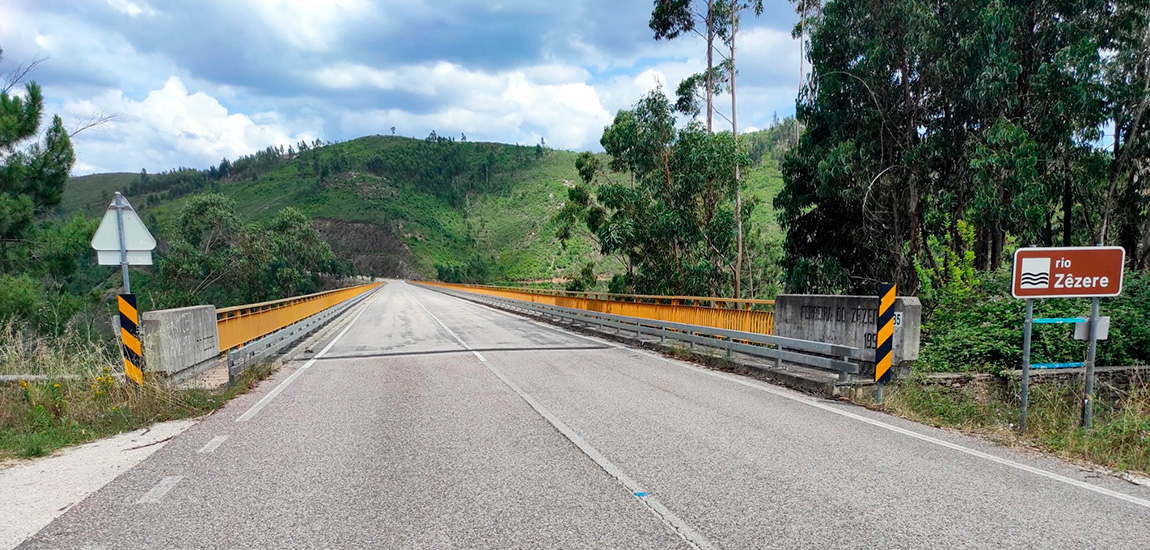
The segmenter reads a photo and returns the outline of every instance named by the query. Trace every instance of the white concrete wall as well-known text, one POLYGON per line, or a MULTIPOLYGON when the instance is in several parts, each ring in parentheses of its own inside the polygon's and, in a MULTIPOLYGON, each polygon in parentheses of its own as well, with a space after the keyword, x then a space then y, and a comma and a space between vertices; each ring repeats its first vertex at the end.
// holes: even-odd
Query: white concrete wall
POLYGON ((143 312, 141 326, 143 334, 144 356, 145 365, 148 370, 170 376, 214 358, 219 354, 219 345, 215 307, 210 305, 174 309, 143 312))

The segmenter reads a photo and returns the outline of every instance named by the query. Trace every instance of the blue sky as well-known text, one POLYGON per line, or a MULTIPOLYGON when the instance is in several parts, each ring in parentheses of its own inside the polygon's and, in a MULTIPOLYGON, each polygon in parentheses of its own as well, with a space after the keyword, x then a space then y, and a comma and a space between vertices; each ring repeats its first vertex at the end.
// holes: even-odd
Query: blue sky
MULTIPOLYGON (((120 114, 114 122, 76 136, 77 174, 108 171, 157 171, 180 166, 203 167, 275 144, 290 144, 304 139, 343 140, 395 130, 399 135, 425 137, 430 131, 477 140, 535 144, 542 136, 553 148, 598 150, 601 131, 618 109, 627 108, 658 83, 672 91, 681 78, 704 68, 704 41, 691 37, 656 43, 648 28, 651 0, 500 1, 230 0, 171 2, 156 0, 7 0, 0 4, 0 47, 5 51, 0 73, 40 56, 46 60, 31 77, 44 87, 50 110, 71 124, 99 111, 120 114)), ((770 0, 762 17, 745 19, 739 39, 739 117, 741 129, 764 127, 776 112, 781 117, 793 114, 799 62, 798 42, 789 36, 796 17, 789 1, 770 0)), ((729 96, 716 101, 723 114, 729 114, 729 96)), ((717 130, 727 127, 718 116, 717 130)))

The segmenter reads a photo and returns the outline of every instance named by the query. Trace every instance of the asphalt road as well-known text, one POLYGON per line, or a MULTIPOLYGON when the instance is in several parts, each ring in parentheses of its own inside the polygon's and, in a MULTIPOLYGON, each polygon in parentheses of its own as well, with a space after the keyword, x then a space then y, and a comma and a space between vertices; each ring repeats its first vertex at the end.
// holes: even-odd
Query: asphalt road
POLYGON ((1150 548, 1150 489, 1050 459, 734 376, 574 334, 416 286, 392 281, 317 349, 324 355, 292 362, 250 394, 241 396, 69 511, 24 544, 28 548, 304 548, 333 547, 412 548, 1150 548))

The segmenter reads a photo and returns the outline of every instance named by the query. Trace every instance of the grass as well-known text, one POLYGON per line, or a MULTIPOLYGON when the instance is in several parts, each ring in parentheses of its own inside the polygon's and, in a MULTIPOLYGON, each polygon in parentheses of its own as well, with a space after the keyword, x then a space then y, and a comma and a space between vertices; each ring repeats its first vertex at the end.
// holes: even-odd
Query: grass
POLYGON ((939 383, 917 375, 900 381, 889 390, 881 408, 922 423, 980 434, 1004 444, 1036 448, 1068 458, 1093 462, 1117 470, 1150 473, 1150 379, 1138 375, 1122 386, 1101 386, 1095 405, 1093 426, 1089 430, 1080 426, 1081 382, 1050 380, 1031 385, 1027 432, 1021 435, 1016 429, 1019 418, 1018 383, 1005 384, 994 379, 966 384, 957 387, 939 383))
POLYGON ((0 327, 0 373, 37 375, 43 378, 0 384, 0 460, 15 457, 29 458, 48 455, 61 448, 144 427, 154 423, 204 415, 220 407, 234 396, 247 391, 271 372, 270 366, 249 369, 239 383, 220 390, 172 388, 157 378, 148 378, 143 389, 138 389, 110 366, 119 362, 112 350, 73 332, 55 337, 30 337, 12 324, 0 327))
POLYGON ((97 216, 103 213, 111 201, 114 192, 119 191, 124 192, 128 186, 139 178, 139 173, 124 173, 106 173, 75 177, 69 179, 59 209, 63 212, 84 211, 87 216, 97 216))

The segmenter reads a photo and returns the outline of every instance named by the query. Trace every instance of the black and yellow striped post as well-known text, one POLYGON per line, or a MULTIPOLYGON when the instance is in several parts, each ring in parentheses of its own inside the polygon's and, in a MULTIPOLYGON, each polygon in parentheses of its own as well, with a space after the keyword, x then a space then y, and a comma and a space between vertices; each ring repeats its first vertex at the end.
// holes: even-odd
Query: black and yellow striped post
POLYGON ((880 283, 879 288, 879 306, 877 320, 875 362, 876 400, 881 403, 883 384, 889 380, 892 365, 893 347, 894 309, 896 290, 896 284, 880 283))
POLYGON ((139 386, 143 386, 142 367, 142 350, 139 329, 139 317, 135 294, 119 294, 118 299, 118 304, 120 324, 120 331, 125 374, 139 386))

